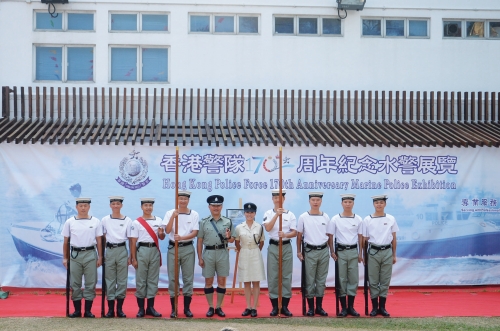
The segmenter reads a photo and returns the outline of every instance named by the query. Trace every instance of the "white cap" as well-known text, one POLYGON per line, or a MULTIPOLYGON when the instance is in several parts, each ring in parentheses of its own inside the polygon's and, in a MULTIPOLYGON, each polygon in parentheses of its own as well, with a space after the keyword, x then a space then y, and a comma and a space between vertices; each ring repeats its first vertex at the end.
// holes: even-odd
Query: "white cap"
POLYGON ((76 204, 81 203, 91 203, 91 198, 84 198, 80 197, 75 199, 76 203, 76 204))
POLYGON ((343 202, 343 200, 354 200, 356 196, 355 194, 342 194, 340 195, 343 202))
POLYGON ((155 198, 142 198, 140 199, 141 201, 141 205, 145 203, 153 203, 155 202, 155 198))
POLYGON ((309 192, 309 198, 316 197, 322 198, 323 196, 323 192, 315 191, 313 192, 309 192))
POLYGON ((123 202, 124 198, 123 196, 109 196, 108 198, 110 199, 110 203, 113 202, 117 201, 122 202, 123 202))
MULTIPOLYGON (((279 189, 275 189, 270 192, 272 192, 272 196, 279 196, 279 191, 280 191, 279 189)), ((283 196, 286 194, 286 190, 284 189, 281 190, 283 196)))
POLYGON ((375 203, 376 200, 377 201, 381 200, 385 201, 389 198, 388 197, 387 195, 376 195, 371 197, 375 203))
POLYGON ((189 191, 183 190, 179 190, 178 192, 178 196, 184 196, 189 198, 191 194, 191 192, 189 191))

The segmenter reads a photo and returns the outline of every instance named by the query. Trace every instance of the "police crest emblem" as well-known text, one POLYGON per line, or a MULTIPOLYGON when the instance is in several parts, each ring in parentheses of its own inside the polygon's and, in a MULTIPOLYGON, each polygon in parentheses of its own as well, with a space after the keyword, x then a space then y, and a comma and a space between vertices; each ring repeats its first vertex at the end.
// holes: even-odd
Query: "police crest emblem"
POLYGON ((148 171, 148 166, 147 161, 137 155, 141 152, 137 152, 134 150, 129 155, 129 157, 124 157, 120 163, 119 168, 120 173, 120 177, 117 177, 116 180, 119 184, 128 189, 133 190, 139 189, 145 186, 151 182, 151 178, 147 177, 148 171))

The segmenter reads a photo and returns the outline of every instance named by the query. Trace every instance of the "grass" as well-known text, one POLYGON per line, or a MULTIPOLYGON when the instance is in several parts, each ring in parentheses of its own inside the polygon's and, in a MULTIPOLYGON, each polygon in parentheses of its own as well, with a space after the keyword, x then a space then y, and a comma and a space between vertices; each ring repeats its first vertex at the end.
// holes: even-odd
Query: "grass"
POLYGON ((223 321, 203 319, 182 320, 158 319, 78 319, 56 318, 0 318, 0 330, 35 330, 39 331, 66 330, 96 330, 100 331, 111 330, 149 330, 216 331, 224 330, 229 331, 295 331, 308 330, 312 331, 333 330, 368 330, 372 331, 379 330, 451 330, 455 331, 464 330, 500 330, 500 317, 475 317, 417 318, 394 318, 388 319, 378 318, 374 319, 366 318, 353 319, 319 318, 300 318, 283 319, 271 318, 247 319, 227 319, 223 321))

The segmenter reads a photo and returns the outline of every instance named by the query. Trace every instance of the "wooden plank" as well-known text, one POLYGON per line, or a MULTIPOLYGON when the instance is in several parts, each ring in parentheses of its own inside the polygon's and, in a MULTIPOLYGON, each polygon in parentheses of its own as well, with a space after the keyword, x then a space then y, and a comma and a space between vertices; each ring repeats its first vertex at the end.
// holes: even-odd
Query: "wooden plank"
POLYGON ((379 131, 374 128, 374 126, 369 124, 369 121, 366 122, 358 122, 359 129, 363 131, 368 137, 369 135, 373 144, 374 145, 369 145, 372 146, 376 145, 380 147, 383 145, 387 145, 390 144, 388 140, 382 135, 381 135, 379 131))
POLYGON ((340 122, 334 121, 336 122, 332 123, 333 127, 339 132, 341 133, 340 136, 345 138, 344 142, 348 141, 351 144, 358 146, 358 141, 349 133, 351 132, 346 131, 344 127, 343 126, 338 123, 340 122))
POLYGON ((305 126, 303 123, 304 128, 323 146, 326 146, 327 141, 320 133, 311 123, 307 118, 305 121, 305 126))
MULTIPOLYGON (((140 145, 144 145, 144 143, 148 126, 148 120, 146 117, 142 128, 142 133, 140 137, 140 145)), ((154 125, 151 126, 151 132, 154 127, 154 125)), ((133 145, 135 142, 135 138, 133 138, 133 145)), ((153 120, 154 122, 154 119, 153 120)))
POLYGON ((298 146, 301 146, 302 142, 300 138, 297 136, 295 131, 292 127, 290 123, 286 118, 284 121, 284 124, 289 133, 294 139, 298 146))
MULTIPOLYGON (((82 144, 86 144, 86 143, 90 138, 90 136, 94 131, 97 124, 97 120, 94 116, 94 118, 87 131, 82 137, 82 144)), ((88 119, 87 121, 89 121, 88 119)))
POLYGON ((54 131, 49 139, 49 144, 53 144, 56 140, 56 138, 61 130, 65 127, 68 121, 68 120, 66 117, 54 131))
POLYGON ((203 145, 203 140, 204 142, 203 138, 201 124, 200 126, 201 121, 199 119, 197 122, 198 135, 200 147, 201 146, 203 145))
POLYGON ((161 139, 163 130, 163 126, 161 118, 156 127, 155 133, 156 141, 156 142, 158 146, 161 144, 161 139))
POLYGON ((300 128, 294 120, 292 120, 291 122, 290 120, 291 126, 295 132, 297 132, 299 136, 306 146, 309 146, 310 141, 303 131, 300 128))
POLYGON ((233 121, 233 125, 236 132, 236 134, 239 140, 241 146, 244 146, 244 139, 242 134, 237 123, 236 119, 234 117, 233 121))
MULTIPOLYGON (((268 139, 266 139, 266 136, 263 129, 257 120, 255 120, 255 125, 257 129, 257 130, 262 138, 265 146, 268 146, 268 139)), ((275 138, 271 138, 272 140, 275 138)), ((251 123, 250 121, 249 123, 251 123)))
MULTIPOLYGON (((106 144, 108 145, 110 144, 112 139, 114 135, 115 130, 118 128, 119 123, 117 119, 116 119, 110 131, 106 140, 106 144)), ((120 135, 124 125, 124 120, 119 128, 119 130, 117 136, 119 136, 120 135)))
POLYGON ((51 134, 57 125, 59 124, 60 120, 59 118, 54 121, 55 120, 50 121, 52 122, 52 124, 48 129, 44 130, 45 133, 40 139, 41 144, 44 144, 48 139, 51 134))
POLYGON ((222 124, 222 120, 218 119, 220 120, 217 120, 217 125, 216 127, 220 130, 224 144, 224 146, 227 146, 228 142, 227 136, 226 136, 224 128, 222 124))
POLYGON ((100 146, 104 141, 105 138, 108 133, 108 131, 113 122, 114 121, 110 118, 109 118, 104 128, 103 129, 98 142, 100 146))
POLYGON ((330 128, 326 125, 326 123, 320 120, 320 121, 317 122, 317 124, 321 129, 322 131, 326 133, 331 140, 340 147, 342 147, 343 142, 342 141, 336 133, 330 128))
POLYGON ((15 140, 20 134, 22 132, 32 123, 32 119, 28 119, 24 120, 20 120, 15 122, 9 127, 9 131, 0 135, 0 142, 2 142, 6 139, 7 143, 9 143, 15 140), (11 132, 10 134, 8 133, 11 132))
POLYGON ((258 135, 256 130, 254 126, 253 125, 251 120, 248 120, 248 126, 249 126, 254 138, 257 145, 259 147, 261 142, 259 138, 260 136, 263 140, 266 146, 267 146, 267 140, 264 139, 264 137, 258 135))
MULTIPOLYGON (((232 146, 235 146, 236 144, 236 140, 234 135, 232 131, 232 128, 230 124, 228 119, 226 119, 225 122, 225 127, 227 127, 227 128, 231 142, 232 146)), ((226 113, 227 115, 227 112, 226 113)))
MULTIPOLYGON (((289 145, 293 147, 293 140, 291 139, 289 134, 287 134, 287 130, 280 120, 277 120, 276 123, 277 128, 281 131, 280 132, 289 145)), ((279 94, 279 89, 278 92, 279 94)), ((278 117, 279 119, 279 116, 278 117)))
MULTIPOLYGON (((274 131, 275 135, 281 144, 281 146, 285 146, 286 144, 286 142, 283 137, 280 131, 276 125, 274 124, 272 120, 269 123, 271 129, 274 131)), ((271 91, 271 97, 272 95, 272 89, 271 91)))
MULTIPOLYGON (((250 132, 248 130, 243 122, 243 119, 240 119, 240 123, 241 127, 244 132, 244 136, 251 147, 253 145, 252 136, 250 132)), ((258 139, 255 139, 255 141, 258 145, 259 144, 261 143, 256 140, 258 139)))
POLYGON ((22 140, 23 144, 26 144, 31 141, 31 139, 42 127, 45 123, 42 118, 42 120, 38 121, 35 122, 36 125, 33 127, 31 131, 22 137, 22 140))
POLYGON ((90 139, 90 143, 93 145, 97 140, 97 139, 99 136, 99 134, 103 128, 105 124, 105 122, 104 118, 101 118, 101 119, 98 123, 97 127, 94 133, 90 139))
POLYGON ((64 138, 73 128, 76 122, 76 120, 74 117, 67 125, 58 137, 57 142, 58 144, 62 144, 64 142, 64 138))
MULTIPOLYGON (((216 147, 219 147, 219 136, 217 132, 218 126, 217 126, 215 121, 212 117, 212 132, 214 139, 213 137, 216 147)), ((225 146, 227 146, 227 140, 225 143, 225 146)))
POLYGON ((31 120, 31 122, 28 126, 24 127, 23 131, 20 131, 14 139, 15 144, 17 144, 21 143, 26 135, 39 125, 39 121, 37 120, 31 120))
POLYGON ((348 121, 346 122, 347 126, 351 128, 353 132, 354 132, 363 140, 365 144, 364 146, 368 145, 373 147, 375 144, 375 140, 374 142, 373 136, 368 133, 362 123, 357 120, 353 120, 355 121, 348 121))
POLYGON ((356 147, 358 144, 364 147, 366 147, 366 142, 356 131, 352 126, 350 126, 347 120, 343 120, 337 123, 344 131, 352 137, 353 137, 355 142, 356 147))
POLYGON ((269 138, 272 142, 275 147, 277 144, 277 140, 270 129, 265 120, 263 120, 261 125, 256 121, 259 126, 260 127, 262 128, 263 127, 269 138))
POLYGON ((89 123, 89 119, 86 119, 84 123, 80 127, 78 131, 76 132, 74 140, 73 140, 75 144, 78 143, 78 142, 83 134, 84 134, 85 130, 87 127, 89 123))
MULTIPOLYGON (((149 140, 149 146, 152 146, 155 135, 156 120, 157 119, 153 116, 151 123, 150 129, 149 140)), ((156 89, 155 90, 156 92, 156 89)), ((156 104, 156 101, 155 102, 156 104)), ((145 134, 145 131, 144 132, 145 134)), ((141 143, 142 145, 142 142, 141 143)))
MULTIPOLYGON (((123 140, 123 144, 125 145, 127 144, 130 133, 133 126, 133 119, 130 119, 130 120, 125 131, 123 140)), ((118 136, 117 134, 117 139, 115 139, 115 145, 118 145, 120 136, 120 130, 118 136)))
POLYGON ((208 146, 211 146, 212 142, 212 136, 210 127, 206 121, 205 122, 205 131, 206 133, 208 146))

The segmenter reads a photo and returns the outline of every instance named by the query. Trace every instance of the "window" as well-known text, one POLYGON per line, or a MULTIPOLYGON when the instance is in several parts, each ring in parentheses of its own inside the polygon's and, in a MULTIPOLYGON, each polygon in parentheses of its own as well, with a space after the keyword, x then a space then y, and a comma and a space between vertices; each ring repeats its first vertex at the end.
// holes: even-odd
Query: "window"
POLYGON ((341 20, 337 18, 323 17, 292 16, 274 16, 274 35, 288 35, 311 36, 341 36, 342 30, 342 25, 341 20))
POLYGON ((136 47, 125 47, 112 46, 110 52, 111 54, 110 59, 111 63, 110 68, 110 81, 150 82, 155 83, 157 82, 168 83, 168 53, 169 49, 165 47, 140 46, 136 47))
POLYGON ((471 20, 448 20, 443 20, 443 37, 447 39, 458 39, 462 38, 469 39, 484 39, 488 38, 493 39, 498 39, 500 36, 500 21, 471 20))
POLYGON ((259 34, 259 16, 255 16, 232 14, 189 14, 189 33, 226 34, 259 34))
POLYGON ((144 13, 110 13, 110 21, 109 28, 111 32, 169 32, 169 15, 166 13, 162 14, 154 13, 156 14, 144 13))
POLYGON ((362 36, 367 37, 401 38, 429 38, 429 19, 398 18, 372 18, 368 19, 362 19, 362 36))
POLYGON ((35 30, 40 31, 94 31, 94 13, 87 13, 65 12, 59 13, 57 17, 54 18, 50 16, 50 14, 46 12, 35 12, 35 23, 34 21, 35 30))
POLYGON ((58 81, 62 82, 73 81, 94 81, 94 46, 58 45, 60 46, 40 45, 35 45, 35 81, 58 81))

